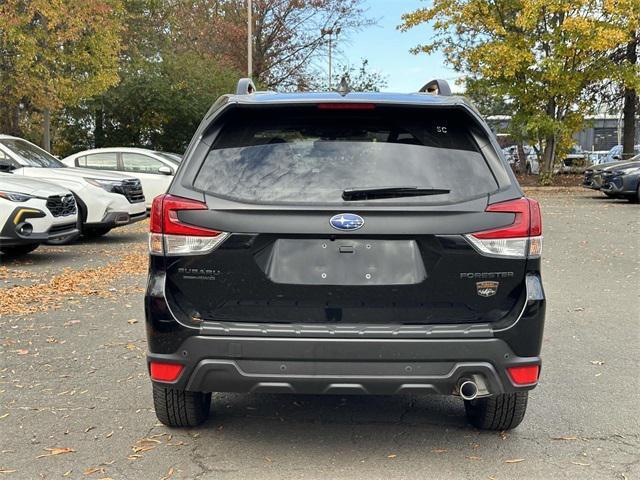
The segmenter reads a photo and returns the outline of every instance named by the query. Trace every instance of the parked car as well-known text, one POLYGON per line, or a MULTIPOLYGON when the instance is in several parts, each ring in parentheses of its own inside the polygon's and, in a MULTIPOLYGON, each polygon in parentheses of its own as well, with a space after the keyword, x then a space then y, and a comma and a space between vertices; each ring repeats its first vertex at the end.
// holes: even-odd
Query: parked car
MULTIPOLYGON (((534 147, 525 144, 523 147, 526 157, 526 174, 539 174, 540 168, 539 166, 538 155, 534 147)), ((517 173, 521 173, 520 170, 519 154, 517 144, 503 149, 503 152, 513 170, 517 173)))
POLYGON ((183 160, 183 156, 179 154, 175 153, 167 152, 154 151, 154 153, 159 154, 157 155, 168 157, 173 160, 179 164, 183 160))
POLYGON ((601 191, 611 197, 622 198, 626 198, 633 202, 640 202, 640 155, 637 155, 627 162, 605 168, 602 172, 602 184, 601 191))
POLYGON ((146 198, 146 206, 150 209, 152 199, 156 196, 166 192, 179 165, 179 160, 172 154, 137 148, 126 148, 102 148, 79 152, 65 158, 61 161, 69 167, 90 168, 118 172, 122 172, 141 181, 144 194, 146 198))
MULTIPOLYGON (((602 163, 610 163, 623 160, 622 157, 623 149, 623 145, 616 145, 610 149, 607 155, 602 163)), ((634 146, 634 151, 635 155, 640 154, 640 144, 634 146)))
POLYGON ((594 166, 599 165, 606 162, 606 159, 608 155, 609 151, 589 151, 585 152, 587 157, 587 162, 588 166, 594 166))
POLYGON ((600 190, 602 186, 602 174, 603 170, 607 168, 626 163, 623 161, 618 161, 614 162, 610 162, 592 166, 586 169, 585 168, 583 179, 583 187, 595 190, 600 190))
POLYGON ((0 173, 0 252, 6 255, 15 256, 26 254, 34 250, 42 243, 60 238, 76 238, 80 233, 77 227, 77 207, 73 194, 68 190, 54 184, 4 173, 0 173))
POLYGON ((581 174, 588 166, 588 153, 581 150, 578 146, 573 146, 569 152, 563 156, 559 164, 555 169, 555 173, 560 174, 581 174))
MULTIPOLYGON (((139 180, 121 173, 68 167, 46 151, 23 139, 0 134, 0 170, 12 173, 17 176, 26 176, 49 181, 68 189, 75 195, 79 213, 79 222, 82 234, 86 236, 100 236, 106 234, 113 228, 129 224, 146 218, 145 198, 139 180)), ((58 239, 58 243, 64 243, 69 239, 58 239)))
POLYGON ((469 421, 478 428, 500 430, 515 428, 524 418, 529 390, 538 383, 546 300, 540 274, 542 241, 541 213, 537 201, 525 197, 487 124, 466 100, 451 95, 446 81, 431 81, 417 94, 357 93, 255 93, 252 82, 242 79, 235 94, 221 97, 205 116, 167 194, 154 198, 151 214, 150 268, 145 301, 149 367, 156 416, 167 426, 194 426, 204 421, 210 412, 211 391, 325 394, 388 394, 409 393, 453 395, 464 400, 469 421))

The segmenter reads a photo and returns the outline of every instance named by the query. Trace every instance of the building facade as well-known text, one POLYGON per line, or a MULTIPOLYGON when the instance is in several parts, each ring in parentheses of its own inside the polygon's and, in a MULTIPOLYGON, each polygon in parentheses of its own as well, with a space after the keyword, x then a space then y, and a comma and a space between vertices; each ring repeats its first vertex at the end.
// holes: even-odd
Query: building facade
MULTIPOLYGON (((616 145, 621 144, 623 123, 621 116, 604 114, 600 114, 586 118, 588 126, 573 136, 576 142, 583 151, 607 151, 616 145)), ((499 138, 504 138, 509 126, 510 116, 491 116, 486 119, 491 127, 499 138)), ((636 137, 635 144, 640 144, 640 117, 636 119, 636 137)))

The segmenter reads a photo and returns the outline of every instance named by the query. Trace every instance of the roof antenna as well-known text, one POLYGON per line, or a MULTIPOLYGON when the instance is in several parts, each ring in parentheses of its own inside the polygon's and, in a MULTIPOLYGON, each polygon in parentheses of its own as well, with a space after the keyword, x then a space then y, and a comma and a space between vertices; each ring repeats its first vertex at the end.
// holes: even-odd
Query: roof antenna
POLYGON ((337 91, 340 95, 344 97, 346 95, 350 92, 350 88, 347 80, 347 76, 343 75, 341 79, 340 84, 337 90, 337 91))

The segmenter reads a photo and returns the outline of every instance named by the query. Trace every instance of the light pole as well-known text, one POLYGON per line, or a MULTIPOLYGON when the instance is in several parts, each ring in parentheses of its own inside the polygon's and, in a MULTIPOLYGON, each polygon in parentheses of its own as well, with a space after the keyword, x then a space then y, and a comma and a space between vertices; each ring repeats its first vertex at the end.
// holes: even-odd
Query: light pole
POLYGON ((247 0, 247 15, 248 19, 247 28, 247 53, 248 57, 247 64, 247 69, 248 77, 251 78, 253 69, 252 62, 252 0, 247 0))
POLYGON ((328 82, 329 90, 331 90, 332 82, 332 34, 333 36, 335 33, 336 39, 342 28, 333 26, 335 27, 329 28, 325 28, 321 29, 321 34, 323 37, 328 34, 329 38, 329 49, 328 54, 329 64, 328 77, 329 81, 328 82))

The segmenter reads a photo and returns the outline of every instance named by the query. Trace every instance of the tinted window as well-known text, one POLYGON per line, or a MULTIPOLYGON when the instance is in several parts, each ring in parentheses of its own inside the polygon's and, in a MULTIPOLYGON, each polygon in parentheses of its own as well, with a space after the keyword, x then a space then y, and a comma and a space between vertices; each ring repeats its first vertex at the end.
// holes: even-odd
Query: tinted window
POLYGON ((87 155, 78 159, 78 166, 95 169, 108 170, 118 170, 117 161, 117 153, 103 152, 101 153, 96 153, 87 155))
POLYGON ((136 173, 144 173, 159 174, 158 169, 165 164, 149 156, 136 153, 123 153, 122 158, 124 171, 136 173))
POLYGON ((3 139, 0 142, 22 159, 27 166, 34 167, 59 168, 63 168, 66 166, 50 154, 27 141, 19 139, 3 139))
POLYGON ((434 110, 400 110, 387 107, 368 111, 328 111, 314 108, 261 110, 259 114, 242 115, 242 109, 231 113, 206 158, 193 184, 196 188, 213 194, 252 202, 343 203, 342 194, 344 189, 407 186, 426 188, 449 189, 449 194, 435 196, 377 200, 369 200, 376 202, 404 202, 437 203, 461 201, 485 195, 497 189, 497 184, 470 134, 471 121, 461 112, 434 110))

